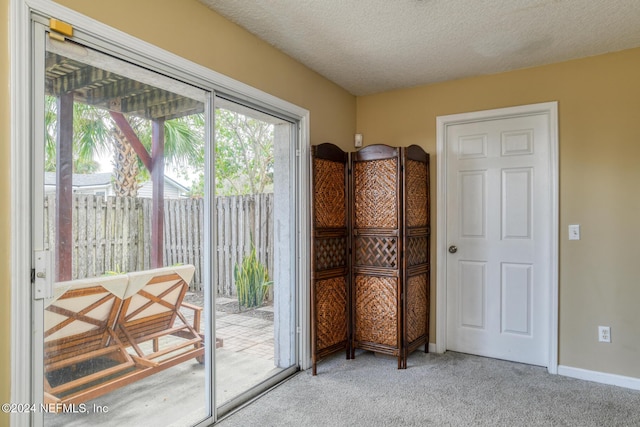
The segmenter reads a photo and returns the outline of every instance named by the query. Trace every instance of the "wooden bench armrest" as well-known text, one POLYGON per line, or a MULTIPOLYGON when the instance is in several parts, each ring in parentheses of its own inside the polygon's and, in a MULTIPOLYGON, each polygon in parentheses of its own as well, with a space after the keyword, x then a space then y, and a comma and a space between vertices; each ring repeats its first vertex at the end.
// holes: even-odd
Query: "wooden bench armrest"
POLYGON ((200 313, 203 309, 203 307, 197 306, 193 304, 185 302, 182 302, 181 306, 195 311, 200 311, 200 313))
POLYGON ((194 316, 193 327, 198 334, 200 331, 201 318, 202 314, 203 308, 189 303, 183 302, 182 302, 181 306, 194 311, 194 316))

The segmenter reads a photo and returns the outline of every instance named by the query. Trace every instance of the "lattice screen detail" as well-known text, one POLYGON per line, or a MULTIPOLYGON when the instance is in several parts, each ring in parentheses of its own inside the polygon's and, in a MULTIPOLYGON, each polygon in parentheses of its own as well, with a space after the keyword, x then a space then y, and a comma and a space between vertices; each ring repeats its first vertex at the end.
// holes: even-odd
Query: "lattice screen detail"
POLYGON ((314 249, 316 260, 316 270, 320 271, 334 268, 345 267, 347 264, 347 237, 330 237, 328 238, 316 238, 314 244, 315 245, 314 249))
POLYGON ((362 236, 355 239, 355 243, 356 265, 361 266, 367 266, 391 268, 396 268, 398 264, 398 253, 397 238, 392 237, 362 236))

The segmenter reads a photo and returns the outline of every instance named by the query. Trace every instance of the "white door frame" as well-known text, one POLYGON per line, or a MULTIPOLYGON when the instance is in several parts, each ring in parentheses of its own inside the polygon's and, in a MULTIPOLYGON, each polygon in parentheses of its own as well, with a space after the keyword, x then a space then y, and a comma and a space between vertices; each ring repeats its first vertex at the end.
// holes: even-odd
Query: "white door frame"
POLYGON ((542 103, 442 116, 436 117, 437 129, 437 226, 436 230, 437 240, 436 250, 437 268, 436 282, 437 286, 436 313, 436 352, 443 353, 447 350, 447 312, 447 250, 448 246, 447 225, 447 155, 446 144, 448 127, 465 123, 539 114, 546 114, 549 119, 549 130, 550 202, 552 214, 550 226, 551 247, 549 251, 549 272, 550 290, 548 303, 550 313, 548 337, 549 337, 548 372, 557 375, 558 365, 558 255, 559 221, 559 202, 558 123, 557 102, 542 103))

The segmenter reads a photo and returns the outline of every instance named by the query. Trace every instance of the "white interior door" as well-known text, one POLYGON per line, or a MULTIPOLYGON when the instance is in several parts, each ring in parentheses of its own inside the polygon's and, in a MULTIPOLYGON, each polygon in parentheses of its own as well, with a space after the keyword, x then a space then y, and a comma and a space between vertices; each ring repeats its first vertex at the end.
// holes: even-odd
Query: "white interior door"
POLYGON ((446 232, 448 251, 446 255, 446 349, 542 366, 549 363, 550 299, 550 277, 551 227, 550 125, 548 114, 527 115, 456 124, 448 126, 445 138, 446 162, 446 232))

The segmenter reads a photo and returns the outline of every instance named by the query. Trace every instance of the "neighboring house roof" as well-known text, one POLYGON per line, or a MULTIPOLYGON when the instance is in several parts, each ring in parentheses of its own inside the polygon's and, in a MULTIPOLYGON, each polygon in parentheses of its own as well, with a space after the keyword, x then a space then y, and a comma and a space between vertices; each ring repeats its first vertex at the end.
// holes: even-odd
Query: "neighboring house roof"
MULTIPOLYGON (((112 174, 109 172, 104 173, 82 174, 73 174, 73 187, 91 187, 109 185, 111 184, 111 178, 112 174)), ((56 186, 56 172, 45 172, 44 181, 45 185, 49 185, 56 186)))
POLYGON ((165 184, 169 183, 178 189, 182 192, 185 193, 190 191, 190 188, 183 185, 171 178, 167 176, 165 176, 165 184))
MULTIPOLYGON (((112 173, 106 172, 104 173, 82 174, 73 174, 73 189, 82 191, 83 188, 110 187, 112 182, 112 173)), ((165 195, 180 197, 191 190, 170 177, 165 176, 165 195)), ((140 183, 139 192, 139 197, 150 197, 151 193, 151 181, 140 183)), ((45 186, 52 187, 56 186, 56 172, 45 172, 44 181, 45 186)))

